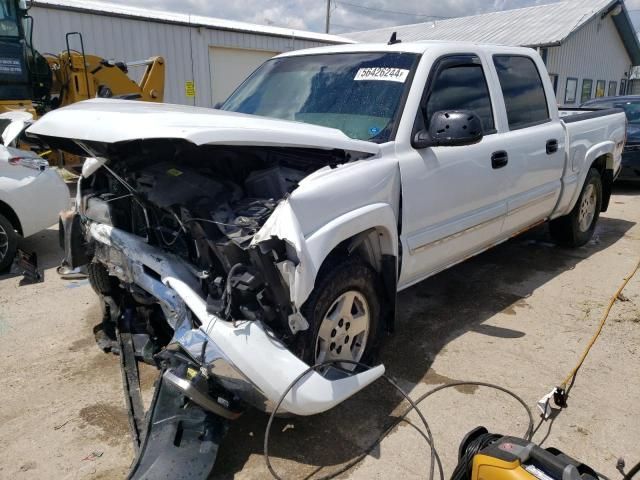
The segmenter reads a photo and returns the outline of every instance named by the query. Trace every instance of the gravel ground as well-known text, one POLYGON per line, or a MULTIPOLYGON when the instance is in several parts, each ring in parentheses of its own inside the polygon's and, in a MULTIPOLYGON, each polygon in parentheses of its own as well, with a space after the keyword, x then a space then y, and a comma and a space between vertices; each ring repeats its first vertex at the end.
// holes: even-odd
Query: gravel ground
MULTIPOLYGON (((386 341, 382 359, 388 371, 414 398, 432 387, 458 380, 471 379, 497 383, 513 390, 531 406, 559 382, 574 365, 597 324, 606 303, 640 256, 640 189, 618 188, 591 244, 574 251, 551 245, 544 228, 539 228, 400 293, 397 333, 386 341)), ((4 373, 0 395, 0 478, 110 479, 123 477, 133 459, 117 357, 100 352, 93 340, 93 328, 100 320, 99 304, 87 281, 62 281, 54 272, 61 255, 57 248, 57 231, 52 228, 23 241, 23 249, 37 251, 46 272, 44 283, 20 287, 18 276, 0 276, 0 357, 4 373)), ((620 478, 615 469, 616 458, 624 457, 630 465, 640 460, 640 376, 640 274, 630 282, 576 380, 567 409, 537 430, 534 440, 561 449, 612 478, 620 478)), ((400 396, 381 381, 330 412, 310 418, 279 419, 275 422, 271 445, 274 467, 287 479, 329 474, 360 454, 405 407, 400 396)), ((495 432, 520 435, 526 430, 526 417, 521 407, 504 394, 477 387, 460 387, 438 393, 420 405, 430 423, 447 478, 455 465, 458 445, 467 430, 481 424, 495 432)), ((427 446, 415 427, 416 415, 411 416, 354 468, 341 478, 427 478, 429 458, 427 446)), ((233 424, 221 448, 212 478, 269 478, 262 456, 263 433, 267 420, 266 415, 251 410, 233 424)), ((142 368, 143 387, 147 400, 152 390, 155 370, 142 368)))

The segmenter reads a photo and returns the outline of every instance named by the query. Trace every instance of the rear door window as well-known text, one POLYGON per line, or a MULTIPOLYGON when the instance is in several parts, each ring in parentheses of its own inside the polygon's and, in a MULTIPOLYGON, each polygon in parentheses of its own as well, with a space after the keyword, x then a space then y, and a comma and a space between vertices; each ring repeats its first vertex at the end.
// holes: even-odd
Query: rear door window
POLYGON ((547 102, 543 85, 538 69, 532 59, 526 56, 506 55, 497 55, 493 57, 505 103, 510 130, 523 128, 545 122, 550 119, 547 102))
POLYGON ((427 100, 425 109, 427 125, 434 113, 438 111, 464 110, 473 111, 481 120, 484 134, 495 132, 491 101, 488 87, 480 60, 476 57, 470 57, 462 60, 460 64, 439 70, 433 82, 430 94, 427 100))

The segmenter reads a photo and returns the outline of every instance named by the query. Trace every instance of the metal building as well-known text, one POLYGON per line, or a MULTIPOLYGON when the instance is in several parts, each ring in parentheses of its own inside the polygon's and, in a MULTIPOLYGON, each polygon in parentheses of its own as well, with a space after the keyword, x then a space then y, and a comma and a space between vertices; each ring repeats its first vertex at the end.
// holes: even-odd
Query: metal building
MULTIPOLYGON (((58 53, 66 48, 65 32, 82 32, 85 51, 109 59, 128 62, 159 55, 166 59, 165 102, 209 106, 225 99, 242 80, 266 59, 284 51, 349 42, 350 40, 332 35, 183 14, 157 11, 93 1, 75 0, 33 0, 30 13, 34 19, 34 46, 42 53, 58 53)), ((71 48, 79 49, 77 38, 71 38, 71 48)), ((135 69, 130 72, 135 76, 135 69)))
POLYGON ((627 93, 632 67, 640 64, 640 45, 623 0, 568 0, 557 3, 484 14, 346 34, 350 38, 359 42, 387 42, 394 30, 401 41, 432 40, 463 40, 477 42, 531 47, 538 49, 545 62, 555 88, 558 104, 568 106, 577 106, 582 102, 595 97, 627 93))

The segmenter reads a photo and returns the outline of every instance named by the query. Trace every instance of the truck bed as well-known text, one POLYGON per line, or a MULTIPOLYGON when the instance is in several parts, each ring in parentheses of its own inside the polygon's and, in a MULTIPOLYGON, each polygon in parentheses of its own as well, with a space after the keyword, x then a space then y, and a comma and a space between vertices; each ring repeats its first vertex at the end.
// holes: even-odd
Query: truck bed
POLYGON ((559 116, 564 123, 570 123, 612 115, 618 113, 624 113, 624 110, 619 108, 611 108, 603 109, 591 108, 578 107, 574 108, 565 108, 559 109, 559 116))

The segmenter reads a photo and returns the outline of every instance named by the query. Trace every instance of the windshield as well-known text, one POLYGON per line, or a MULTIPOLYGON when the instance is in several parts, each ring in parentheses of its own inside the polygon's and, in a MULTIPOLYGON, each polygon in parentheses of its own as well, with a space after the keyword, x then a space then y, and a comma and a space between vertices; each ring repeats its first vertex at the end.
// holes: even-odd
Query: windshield
POLYGON ((587 104, 584 106, 601 109, 612 108, 622 108, 625 112, 629 124, 634 125, 640 125, 640 101, 635 101, 614 100, 610 101, 587 104))
POLYGON ((336 128, 342 131, 351 138, 381 143, 389 140, 394 128, 403 94, 409 87, 412 72, 418 56, 410 53, 342 53, 278 58, 267 61, 233 93, 220 108, 224 110, 302 122, 336 128))
POLYGON ((19 31, 16 12, 16 4, 15 0, 0 0, 0 37, 19 37, 19 31))

